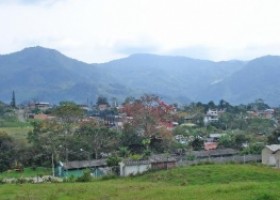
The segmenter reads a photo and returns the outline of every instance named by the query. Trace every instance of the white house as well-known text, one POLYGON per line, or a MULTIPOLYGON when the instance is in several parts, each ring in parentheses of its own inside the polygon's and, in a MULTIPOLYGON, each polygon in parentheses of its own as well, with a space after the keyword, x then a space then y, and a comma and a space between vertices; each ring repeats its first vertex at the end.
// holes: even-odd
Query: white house
POLYGON ((213 110, 209 109, 206 114, 204 118, 204 124, 206 125, 210 123, 217 122, 219 119, 219 114, 218 110, 213 110))
POLYGON ((278 144, 273 144, 271 145, 266 145, 264 149, 262 151, 262 164, 273 166, 280 168, 280 145, 278 144))

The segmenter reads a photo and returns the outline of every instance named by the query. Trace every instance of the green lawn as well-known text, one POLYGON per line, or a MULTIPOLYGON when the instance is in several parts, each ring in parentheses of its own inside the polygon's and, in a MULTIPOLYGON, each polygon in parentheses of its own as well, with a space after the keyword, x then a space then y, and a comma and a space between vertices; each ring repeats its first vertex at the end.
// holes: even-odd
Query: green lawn
POLYGON ((28 132, 32 130, 34 128, 31 126, 24 126, 22 127, 0 127, 0 131, 4 131, 5 132, 16 140, 24 142, 27 142, 27 138, 28 132))
POLYGON ((41 200, 53 200, 57 199, 66 200, 74 200, 79 199, 92 200, 96 199, 105 200, 121 199, 120 200, 136 199, 134 200, 159 199, 163 200, 167 199, 178 200, 176 199, 198 200, 276 200, 280 199, 280 170, 259 166, 245 165, 223 164, 225 165, 203 165, 181 168, 165 171, 149 173, 142 176, 115 179, 105 181, 99 180, 89 183, 67 183, 45 184, 28 184, 18 185, 8 184, 0 186, 0 200, 22 200, 26 199, 41 200))

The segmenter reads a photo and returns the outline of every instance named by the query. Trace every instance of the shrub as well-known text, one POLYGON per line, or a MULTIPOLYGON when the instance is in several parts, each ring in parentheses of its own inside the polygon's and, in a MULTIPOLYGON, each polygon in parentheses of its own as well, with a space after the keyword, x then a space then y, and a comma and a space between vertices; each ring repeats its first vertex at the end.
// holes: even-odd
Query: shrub
POLYGON ((102 176, 101 180, 107 180, 116 179, 118 176, 114 174, 109 174, 111 175, 102 176))
POLYGON ((65 177, 63 180, 64 183, 68 183, 66 182, 71 183, 76 181, 76 178, 72 175, 68 176, 70 177, 65 177))
POLYGON ((130 159, 135 160, 139 160, 143 158, 143 156, 139 154, 133 154, 135 155, 131 155, 130 158, 130 159))
POLYGON ((267 194, 264 194, 260 195, 260 196, 255 199, 257 200, 275 200, 277 199, 272 196, 273 195, 267 194))
POLYGON ((5 184, 5 182, 3 178, 0 178, 0 184, 5 184))
POLYGON ((75 181, 80 182, 88 182, 92 181, 91 171, 88 169, 87 169, 83 171, 83 175, 81 177, 77 178, 77 180, 75 181))
POLYGON ((187 156, 187 160, 190 161, 194 161, 195 159, 195 155, 190 154, 190 155, 187 156))
POLYGON ((26 179, 21 177, 21 178, 16 179, 16 183, 18 184, 22 184, 27 183, 27 180, 26 179))

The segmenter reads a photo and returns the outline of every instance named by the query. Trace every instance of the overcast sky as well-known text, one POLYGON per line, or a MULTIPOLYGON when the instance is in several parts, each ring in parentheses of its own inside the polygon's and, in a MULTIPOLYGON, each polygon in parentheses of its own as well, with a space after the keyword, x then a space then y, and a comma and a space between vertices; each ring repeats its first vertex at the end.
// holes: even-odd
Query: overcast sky
POLYGON ((104 62, 136 53, 151 53, 169 55, 179 55, 212 60, 249 59, 268 54, 280 55, 280 0, 275 0, 0 0, 0 54, 6 54, 27 47, 40 45, 45 47, 57 49, 68 56, 90 63, 99 62, 104 62))

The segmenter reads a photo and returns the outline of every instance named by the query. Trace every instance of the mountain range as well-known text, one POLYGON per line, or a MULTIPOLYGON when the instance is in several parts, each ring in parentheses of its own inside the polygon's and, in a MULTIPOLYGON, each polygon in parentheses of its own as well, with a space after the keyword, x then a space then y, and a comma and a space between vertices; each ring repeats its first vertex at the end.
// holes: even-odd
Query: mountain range
POLYGON ((0 55, 0 100, 7 102, 11 101, 12 91, 15 91, 16 97, 18 103, 32 100, 41 101, 48 101, 54 103, 64 100, 70 100, 82 103, 91 102, 95 103, 98 96, 103 96, 109 99, 116 98, 121 102, 128 96, 139 96, 145 93, 156 94, 169 103, 176 103, 185 104, 194 101, 208 102, 212 100, 216 102, 223 99, 233 104, 248 103, 260 98, 270 105, 275 106, 279 106, 280 92, 280 56, 266 56, 247 61, 230 60, 230 61, 215 62, 207 60, 201 60, 178 56, 164 56, 148 54, 135 54, 128 57, 100 64, 91 64, 72 59, 53 49, 49 49, 42 47, 30 47, 17 52, 5 55, 0 55))

